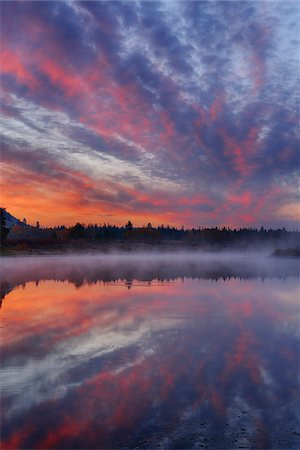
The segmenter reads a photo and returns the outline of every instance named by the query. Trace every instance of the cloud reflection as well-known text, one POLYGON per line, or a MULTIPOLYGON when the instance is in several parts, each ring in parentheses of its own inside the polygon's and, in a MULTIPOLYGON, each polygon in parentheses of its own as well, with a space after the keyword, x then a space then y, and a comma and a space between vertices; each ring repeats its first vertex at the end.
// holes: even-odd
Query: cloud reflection
POLYGON ((73 284, 49 279, 48 281, 29 282, 7 294, 3 307, 1 356, 2 362, 2 448, 127 448, 142 447, 189 448, 196 444, 217 448, 235 448, 240 445, 270 448, 294 448, 297 444, 296 393, 299 387, 296 377, 299 342, 297 318, 298 278, 243 279, 233 278, 225 280, 190 278, 150 284, 133 280, 133 288, 128 290, 124 283, 85 283, 77 287, 73 284))

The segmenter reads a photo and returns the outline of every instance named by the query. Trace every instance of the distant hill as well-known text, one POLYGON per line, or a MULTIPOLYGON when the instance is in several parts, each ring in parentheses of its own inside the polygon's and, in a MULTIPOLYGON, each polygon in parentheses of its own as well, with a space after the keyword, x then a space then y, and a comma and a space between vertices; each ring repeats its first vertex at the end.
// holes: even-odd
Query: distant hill
POLYGON ((0 209, 4 212, 3 213, 6 224, 6 228, 10 229, 15 225, 24 226, 22 227, 27 227, 28 225, 16 218, 8 212, 3 208, 0 209))

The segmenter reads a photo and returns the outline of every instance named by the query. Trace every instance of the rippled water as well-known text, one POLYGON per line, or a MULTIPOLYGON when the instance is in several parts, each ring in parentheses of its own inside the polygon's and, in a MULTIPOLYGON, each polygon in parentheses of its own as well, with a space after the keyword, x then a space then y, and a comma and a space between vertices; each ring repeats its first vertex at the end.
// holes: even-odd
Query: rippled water
POLYGON ((103 258, 95 257, 2 258, 1 290, 3 299, 1 313, 1 412, 2 448, 70 449, 131 448, 243 448, 300 449, 299 409, 299 263, 295 260, 275 260, 265 257, 199 257, 195 255, 108 256, 103 258))

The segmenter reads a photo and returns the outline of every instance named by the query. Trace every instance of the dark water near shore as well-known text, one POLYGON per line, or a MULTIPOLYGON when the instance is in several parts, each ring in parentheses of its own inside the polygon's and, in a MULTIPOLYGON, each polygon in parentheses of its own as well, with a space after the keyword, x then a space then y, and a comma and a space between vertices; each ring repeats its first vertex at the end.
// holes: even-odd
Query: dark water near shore
POLYGON ((300 355, 299 264, 297 260, 275 260, 265 257, 174 255, 113 256, 95 257, 2 258, 1 292, 3 299, 1 313, 1 421, 2 448, 46 449, 155 448, 215 448, 300 449, 299 359, 300 355))

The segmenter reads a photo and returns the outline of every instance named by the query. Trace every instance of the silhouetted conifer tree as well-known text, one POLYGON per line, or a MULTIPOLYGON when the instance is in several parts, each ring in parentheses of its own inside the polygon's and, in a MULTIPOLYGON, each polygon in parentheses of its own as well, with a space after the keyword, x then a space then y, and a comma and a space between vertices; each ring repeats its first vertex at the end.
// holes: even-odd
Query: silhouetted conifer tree
POLYGON ((0 213, 1 217, 0 218, 1 222, 0 237, 1 244, 3 244, 9 232, 9 228, 7 227, 6 226, 6 222, 4 214, 5 209, 3 208, 1 208, 0 213))

